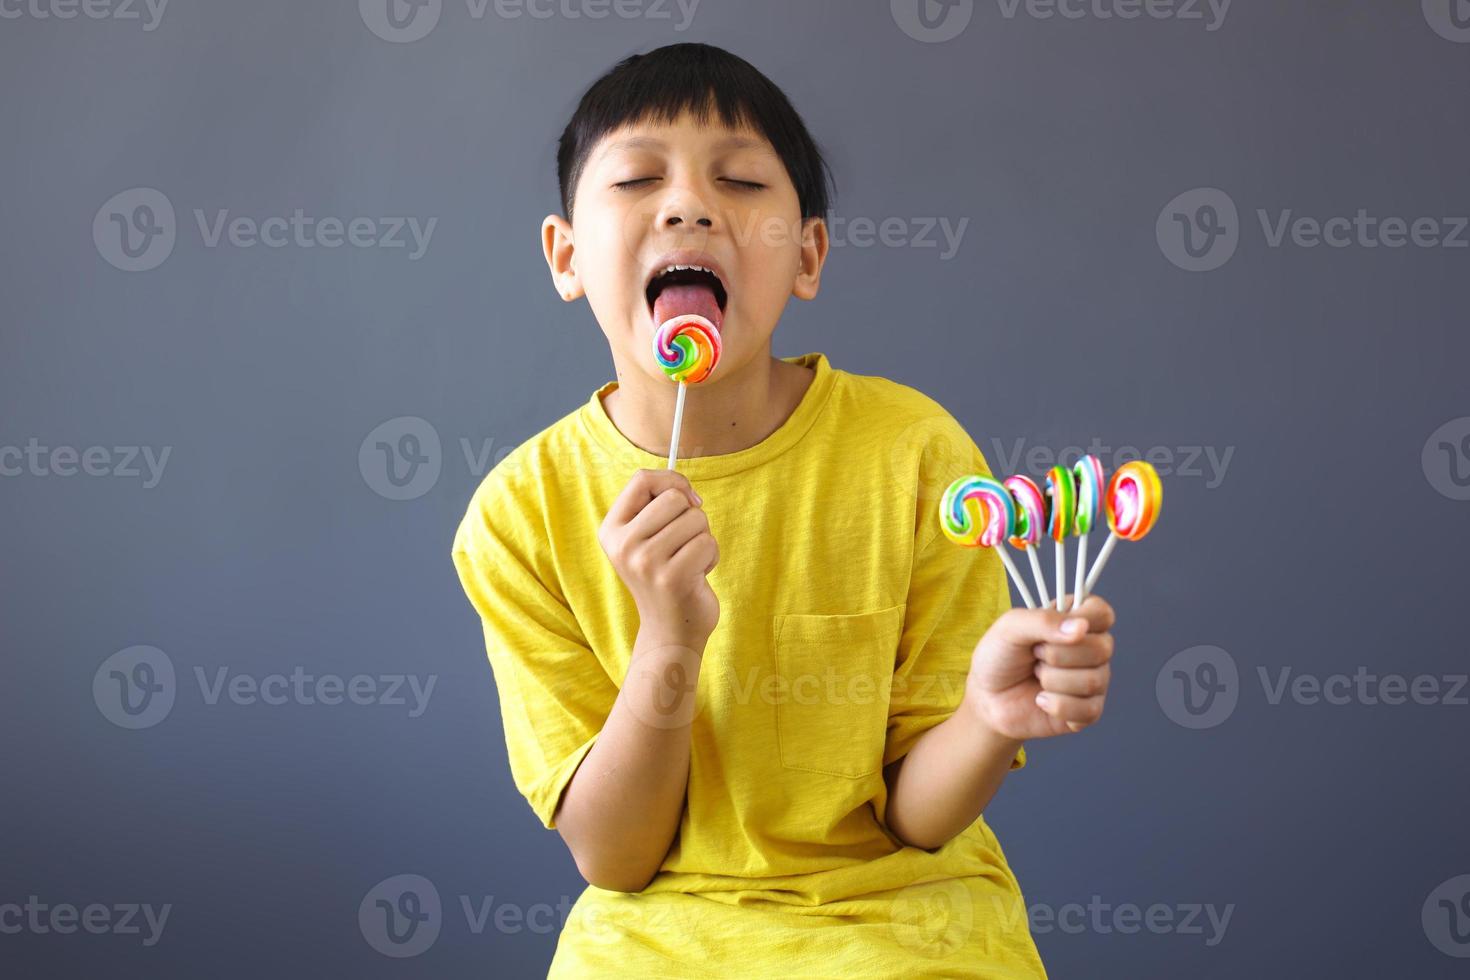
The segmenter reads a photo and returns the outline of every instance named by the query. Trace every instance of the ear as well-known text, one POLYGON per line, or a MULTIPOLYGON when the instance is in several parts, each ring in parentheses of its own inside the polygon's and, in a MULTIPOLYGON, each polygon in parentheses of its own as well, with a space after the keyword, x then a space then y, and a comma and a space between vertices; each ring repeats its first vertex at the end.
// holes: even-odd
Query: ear
POLYGON ((819 217, 810 217, 803 221, 800 263, 792 294, 805 301, 815 298, 819 290, 821 272, 829 249, 828 231, 824 220, 819 217))
POLYGON ((556 290, 565 301, 575 300, 584 294, 573 260, 574 246, 571 225, 558 214, 550 214, 544 219, 542 227, 543 248, 556 290))

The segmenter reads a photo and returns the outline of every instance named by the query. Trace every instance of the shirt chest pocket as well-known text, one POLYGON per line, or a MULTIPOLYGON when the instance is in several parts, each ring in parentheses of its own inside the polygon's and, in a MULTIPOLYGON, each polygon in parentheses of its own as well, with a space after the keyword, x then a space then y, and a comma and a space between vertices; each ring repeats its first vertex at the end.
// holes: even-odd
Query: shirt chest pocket
POLYGON ((891 684, 905 606, 901 604, 883 610, 842 615, 788 614, 774 616, 773 658, 778 690, 775 719, 779 759, 784 768, 849 778, 868 777, 880 768, 884 747, 891 684))

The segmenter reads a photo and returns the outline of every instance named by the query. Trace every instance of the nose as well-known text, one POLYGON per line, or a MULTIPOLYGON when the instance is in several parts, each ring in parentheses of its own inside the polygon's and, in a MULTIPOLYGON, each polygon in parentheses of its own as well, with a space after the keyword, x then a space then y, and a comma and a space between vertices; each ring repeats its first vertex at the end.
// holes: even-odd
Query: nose
POLYGON ((703 230, 710 230, 715 226, 710 212, 699 195, 684 187, 676 187, 667 196, 659 208, 657 219, 657 226, 675 228, 685 226, 695 226, 703 230))

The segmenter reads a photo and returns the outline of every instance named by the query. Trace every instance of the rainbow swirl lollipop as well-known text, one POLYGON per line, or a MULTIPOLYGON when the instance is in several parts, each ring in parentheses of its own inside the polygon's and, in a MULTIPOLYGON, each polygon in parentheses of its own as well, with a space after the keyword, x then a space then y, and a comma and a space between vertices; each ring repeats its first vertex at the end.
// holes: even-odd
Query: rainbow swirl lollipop
POLYGON ((1035 548, 1041 542, 1046 524, 1046 501, 1041 490, 1033 480, 1023 475, 1015 475, 1004 480, 1003 484, 1015 501, 1017 510, 1016 533, 1008 540, 1012 546, 1026 552, 1042 607, 1051 603, 1035 548))
POLYGON ((679 383, 667 469, 673 469, 676 465, 687 386, 705 381, 714 370, 719 360, 722 349, 720 331, 710 320, 698 314, 688 313, 670 317, 655 329, 652 342, 655 357, 660 367, 670 379, 679 383))
POLYGON ((1151 464, 1141 460, 1133 460, 1121 465, 1108 482, 1104 497, 1104 503, 1110 534, 1086 578, 1085 587, 1091 590, 1118 540, 1139 541, 1152 530, 1158 518, 1162 501, 1162 485, 1157 472, 1151 464))
POLYGON ((1048 472, 1045 479, 1045 498, 1047 502, 1047 532, 1054 542, 1056 602, 1058 611, 1064 611, 1065 591, 1065 539, 1074 532, 1076 513, 1076 489, 1071 469, 1063 466, 1054 466, 1048 472))
POLYGON ((1087 565, 1088 533, 1097 525, 1101 510, 1104 485, 1103 467, 1099 459, 1092 455, 1082 455, 1072 468, 1076 489, 1075 528, 1079 541, 1074 586, 1074 604, 1079 604, 1085 599, 1086 593, 1084 574, 1087 565))
POLYGON ((1057 465, 1049 470, 1045 479, 1045 498, 1047 502, 1047 535, 1059 543, 1074 532, 1076 517, 1076 488, 1071 469, 1057 465))
POLYGON ((1035 608, 1035 602, 1002 544, 1017 533, 1018 512, 1015 501, 1002 483, 989 475, 971 475, 959 478, 950 484, 941 500, 939 513, 942 531, 950 540, 967 547, 995 548, 1012 580, 1020 591, 1027 608, 1035 608))
POLYGON ((653 338, 654 353, 662 370, 673 381, 695 385, 705 380, 715 369, 721 354, 721 338, 718 329, 706 318, 697 314, 686 314, 669 318, 655 330, 653 338))
POLYGON ((1095 455, 1084 455, 1074 465, 1072 470, 1076 489, 1075 528, 1078 535, 1087 535, 1097 524, 1097 520, 1101 512, 1104 486, 1104 471, 1100 461, 1095 455))

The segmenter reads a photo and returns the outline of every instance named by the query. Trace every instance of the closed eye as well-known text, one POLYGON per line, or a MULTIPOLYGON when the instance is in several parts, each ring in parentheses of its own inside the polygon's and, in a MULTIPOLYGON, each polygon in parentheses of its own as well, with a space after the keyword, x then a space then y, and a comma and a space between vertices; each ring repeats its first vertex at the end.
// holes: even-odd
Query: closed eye
MULTIPOLYGON (((724 181, 747 190, 760 190, 765 189, 766 185, 758 182, 748 181, 731 178, 720 178, 724 181)), ((630 189, 657 179, 651 177, 628 180, 616 183, 612 186, 618 189, 630 189)))

